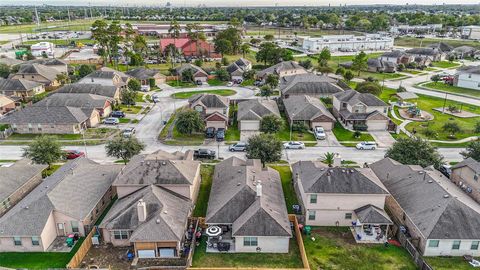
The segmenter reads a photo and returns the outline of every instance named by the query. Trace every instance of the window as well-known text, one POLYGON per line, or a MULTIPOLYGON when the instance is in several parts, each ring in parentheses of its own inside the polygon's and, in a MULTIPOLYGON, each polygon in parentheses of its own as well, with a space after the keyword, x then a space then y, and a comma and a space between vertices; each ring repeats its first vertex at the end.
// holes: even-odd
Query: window
POLYGON ((352 213, 345 213, 345 219, 352 219, 352 213))
POLYGON ((312 194, 311 196, 310 194, 310 203, 312 204, 316 204, 317 202, 317 195, 316 194, 312 194))
POLYGON ((71 221, 71 224, 72 232, 76 232, 75 233, 79 232, 79 225, 77 221, 71 221))
POLYGON ((439 240, 429 240, 428 248, 429 247, 438 247, 439 245, 439 240))
POLYGON ((315 220, 316 212, 314 211, 309 211, 308 214, 308 220, 315 220))
POLYGON ((20 246, 22 245, 22 241, 20 237, 13 237, 14 245, 16 246, 20 246))
POLYGON ((258 241, 257 237, 244 237, 244 246, 258 246, 258 241))
POLYGON ((454 240, 453 243, 452 248, 453 250, 457 250, 461 247, 460 246, 461 241, 459 240, 454 240))
POLYGON ((477 175, 478 174, 474 175, 473 179, 476 181, 478 181, 479 176, 477 175))
POLYGON ((32 245, 34 246, 38 246, 39 244, 39 238, 35 236, 33 236, 31 237, 32 245))
POLYGON ((116 240, 123 239, 128 239, 128 232, 126 231, 114 231, 114 239, 118 239, 116 240))
POLYGON ((472 241, 471 248, 471 250, 478 250, 479 245, 480 241, 472 241))

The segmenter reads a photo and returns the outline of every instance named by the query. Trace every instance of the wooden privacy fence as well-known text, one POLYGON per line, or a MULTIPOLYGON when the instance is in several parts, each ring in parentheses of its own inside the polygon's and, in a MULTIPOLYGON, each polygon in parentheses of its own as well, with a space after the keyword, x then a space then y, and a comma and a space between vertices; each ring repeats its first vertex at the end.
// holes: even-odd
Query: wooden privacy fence
POLYGON ((92 240, 92 238, 96 231, 95 229, 94 229, 90 231, 90 232, 85 238, 85 239, 75 254, 66 266, 67 270, 68 269, 78 268, 82 261, 85 256, 92 246, 93 245, 92 240))
POLYGON ((415 247, 409 239, 399 230, 398 229, 397 236, 397 237, 402 246, 406 249, 411 256, 416 265, 418 266, 420 270, 433 270, 433 269, 423 258, 421 254, 415 247))

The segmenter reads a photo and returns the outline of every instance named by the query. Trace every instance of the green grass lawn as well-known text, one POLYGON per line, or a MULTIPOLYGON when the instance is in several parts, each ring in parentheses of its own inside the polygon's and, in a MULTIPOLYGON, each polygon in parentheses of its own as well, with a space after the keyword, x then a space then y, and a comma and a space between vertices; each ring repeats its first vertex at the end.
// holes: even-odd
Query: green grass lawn
POLYGON ((246 86, 253 86, 255 81, 256 80, 251 79, 249 80, 244 80, 240 85, 245 87, 246 86))
POLYGON ((214 165, 201 165, 201 182, 199 191, 196 204, 195 203, 195 208, 193 212, 193 216, 198 217, 204 217, 206 216, 209 197, 212 184, 214 169, 214 165))
POLYGON ((437 62, 432 62, 432 66, 434 67, 441 68, 452 68, 460 66, 460 64, 456 62, 444 61, 441 61, 437 62))
POLYGON ((137 92, 135 97, 135 101, 136 103, 140 103, 145 102, 143 98, 144 96, 144 94, 142 93, 137 92))
POLYGON ((431 44, 441 42, 448 44, 454 47, 465 46, 471 46, 480 49, 480 43, 476 41, 462 40, 457 40, 438 38, 428 38, 420 39, 413 37, 397 37, 399 38, 395 38, 395 42, 394 45, 396 46, 415 47, 425 47, 431 44))
POLYGON ((462 94, 471 96, 476 97, 480 97, 480 91, 466 88, 459 87, 443 83, 444 82, 436 82, 438 83, 433 82, 429 82, 421 86, 425 87, 440 91, 452 93, 457 94, 462 94))
POLYGON ((358 138, 354 137, 354 132, 344 128, 340 123, 336 122, 334 127, 333 130, 332 130, 338 141, 342 142, 343 141, 353 141, 357 142, 366 141, 374 141, 373 137, 370 134, 366 133, 361 133, 361 134, 358 138))
MULTIPOLYGON (((469 270, 474 269, 468 262, 463 259, 463 257, 424 257, 428 264, 434 268, 432 269, 439 270, 469 270)), ((477 260, 480 258, 476 258, 477 260)))
POLYGON ((228 89, 220 89, 218 90, 213 90, 197 91, 181 92, 173 94, 172 97, 178 99, 187 99, 194 95, 199 94, 204 94, 202 93, 209 94, 216 94, 222 96, 231 96, 236 94, 236 91, 228 89))
POLYGON ((416 75, 424 73, 424 72, 420 70, 410 69, 406 69, 400 72, 411 74, 416 75))
POLYGON ((207 82, 210 86, 221 86, 226 85, 227 82, 222 81, 218 79, 214 78, 215 79, 208 79, 207 82))
MULTIPOLYGON (((401 78, 406 78, 407 76, 397 73, 379 73, 364 71, 362 71, 360 75, 360 78, 362 78, 366 79, 370 77, 372 77, 377 80, 381 83, 384 80, 393 80, 401 78)), ((356 75, 358 74, 354 72, 355 76, 356 75)))
POLYGON ((179 133, 175 126, 172 131, 172 139, 167 139, 169 127, 173 124, 175 118, 175 114, 172 115, 163 129, 159 135, 159 139, 165 144, 170 145, 200 145, 204 142, 205 136, 203 133, 185 134, 179 133))
POLYGON ((187 87, 196 87, 197 85, 191 82, 183 82, 179 80, 177 81, 169 81, 165 83, 169 85, 169 86, 176 87, 184 88, 187 87))
POLYGON ((138 114, 142 108, 142 106, 134 105, 129 106, 127 105, 122 105, 124 104, 120 105, 120 110, 124 112, 124 113, 131 114, 138 114))
POLYGON ((271 166, 271 167, 279 172, 281 179, 284 196, 287 208, 289 214, 293 214, 294 212, 291 205, 298 204, 298 200, 292 184, 292 173, 289 165, 286 166, 271 166))
POLYGON ((311 269, 345 269, 368 270, 374 269, 389 270, 413 270, 417 269, 406 249, 390 245, 388 248, 381 244, 377 245, 356 244, 348 227, 313 227, 311 237, 304 236, 304 244, 308 259, 311 269), (316 239, 313 242, 312 238, 316 239))
POLYGON ((125 124, 130 123, 131 119, 125 118, 119 118, 119 123, 125 124))
MULTIPOLYGON (((43 134, 19 134, 15 133, 8 137, 8 140, 33 140, 39 137, 43 136, 43 134)), ((59 140, 77 140, 82 139, 82 135, 80 134, 51 134, 47 135, 50 136, 54 137, 59 140)))
POLYGON ((277 253, 206 253, 206 236, 203 236, 201 240, 200 245, 196 247, 193 259, 192 267, 201 267, 242 268, 246 268, 248 267, 253 269, 258 268, 302 268, 303 266, 300 256, 299 248, 294 237, 290 241, 290 249, 288 254, 277 253))

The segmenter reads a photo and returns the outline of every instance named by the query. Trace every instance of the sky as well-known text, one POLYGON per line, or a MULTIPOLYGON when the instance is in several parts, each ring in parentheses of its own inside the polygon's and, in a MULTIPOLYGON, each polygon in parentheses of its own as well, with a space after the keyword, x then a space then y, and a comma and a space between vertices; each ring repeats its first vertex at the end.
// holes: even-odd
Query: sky
MULTIPOLYGON (((385 4, 393 4, 402 5, 407 4, 412 5, 417 4, 421 4, 425 5, 432 4, 440 5, 444 3, 447 4, 480 4, 480 0, 392 0, 308 0, 170 0, 173 6, 195 6, 201 4, 209 6, 273 6, 277 4, 279 6, 301 6, 305 5, 310 6, 327 6, 330 4, 333 6, 337 6, 341 4, 354 5, 385 4)), ((40 5, 44 4, 61 5, 87 5, 90 3, 93 5, 140 5, 165 5, 168 0, 82 0, 78 1, 58 0, 18 0, 14 1, 10 0, 0 0, 0 5, 23 5, 40 5)))

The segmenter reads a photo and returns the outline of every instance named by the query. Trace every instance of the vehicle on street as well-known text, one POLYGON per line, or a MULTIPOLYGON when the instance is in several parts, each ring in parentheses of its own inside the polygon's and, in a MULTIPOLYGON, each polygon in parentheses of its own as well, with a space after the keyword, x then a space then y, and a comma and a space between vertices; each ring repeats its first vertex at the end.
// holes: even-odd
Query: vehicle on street
POLYGON ((109 125, 115 125, 119 124, 119 119, 114 117, 111 117, 104 119, 103 123, 109 125))
POLYGON ((197 159, 214 159, 216 156, 216 152, 212 150, 206 149, 197 149, 199 150, 194 150, 194 158, 197 159))
POLYGON ((247 144, 244 142, 239 142, 235 144, 229 146, 229 151, 233 152, 240 151, 246 151, 247 149, 247 144))
POLYGON ((365 142, 361 142, 356 145, 356 149, 363 150, 374 150, 378 147, 377 146, 376 142, 371 142, 363 141, 365 142))
POLYGON ((134 127, 128 127, 130 128, 126 128, 122 133, 123 137, 127 138, 132 137, 135 133, 136 132, 134 127))
POLYGON ((121 111, 113 111, 110 116, 112 117, 119 118, 123 118, 125 117, 125 113, 121 111))
POLYGON ((77 150, 65 150, 65 158, 69 160, 74 159, 85 156, 85 153, 81 151, 77 150))
POLYGON ((444 164, 439 167, 439 171, 444 175, 449 178, 450 177, 452 172, 451 168, 452 166, 444 164))
POLYGON ((206 138, 214 138, 215 136, 215 128, 213 127, 208 127, 206 130, 205 134, 206 138))
POLYGON ((225 130, 224 128, 220 128, 217 130, 216 137, 216 141, 219 142, 224 141, 225 137, 225 130))
POLYGON ((287 149, 303 149, 305 148, 305 144, 303 142, 293 141, 289 141, 291 142, 284 143, 284 148, 287 149))
POLYGON ((326 139, 326 136, 325 131, 323 127, 315 127, 314 132, 315 136, 317 140, 322 140, 326 139))

